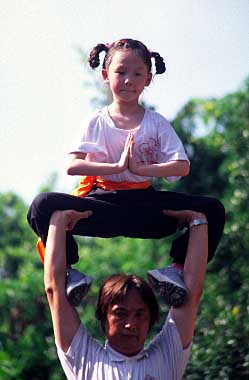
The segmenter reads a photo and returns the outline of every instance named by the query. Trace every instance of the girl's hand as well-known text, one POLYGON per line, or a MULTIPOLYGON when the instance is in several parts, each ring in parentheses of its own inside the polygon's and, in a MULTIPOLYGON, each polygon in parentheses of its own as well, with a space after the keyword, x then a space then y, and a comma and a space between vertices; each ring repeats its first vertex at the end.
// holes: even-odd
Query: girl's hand
POLYGON ((137 163, 135 158, 134 147, 134 135, 132 135, 131 140, 130 146, 129 155, 128 167, 131 172, 135 174, 140 174, 139 171, 139 167, 137 163))
POLYGON ((133 136, 130 132, 127 138, 124 149, 121 155, 120 159, 118 163, 118 167, 120 173, 128 168, 129 158, 130 149, 131 143, 133 136))

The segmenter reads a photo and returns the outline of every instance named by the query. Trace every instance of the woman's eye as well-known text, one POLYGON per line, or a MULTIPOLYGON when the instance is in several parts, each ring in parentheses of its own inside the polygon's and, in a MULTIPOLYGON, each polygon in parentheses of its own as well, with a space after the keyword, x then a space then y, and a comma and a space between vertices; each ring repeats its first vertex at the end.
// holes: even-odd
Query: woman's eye
POLYGON ((126 313, 122 310, 116 310, 115 312, 115 316, 119 318, 120 318, 124 317, 126 313))

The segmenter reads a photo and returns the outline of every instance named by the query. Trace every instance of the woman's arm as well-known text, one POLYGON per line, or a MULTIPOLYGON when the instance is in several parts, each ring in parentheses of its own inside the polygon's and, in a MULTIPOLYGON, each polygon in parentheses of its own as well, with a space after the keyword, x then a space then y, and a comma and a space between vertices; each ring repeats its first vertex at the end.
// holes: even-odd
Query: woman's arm
POLYGON ((66 230, 70 230, 73 229, 78 220, 89 217, 92 213, 91 211, 79 212, 71 210, 67 210, 65 211, 58 211, 54 212, 50 220, 46 249, 44 265, 44 284, 51 313, 56 343, 66 352, 71 344, 73 338, 78 330, 80 323, 80 319, 76 310, 68 301, 65 291, 66 257, 66 250, 65 246, 66 236, 66 230))
MULTIPOLYGON (((184 267, 184 281, 188 291, 188 295, 187 302, 182 306, 178 308, 172 308, 172 314, 178 330, 184 348, 188 347, 193 338, 196 317, 203 289, 208 257, 208 224, 199 224, 201 225, 194 226, 189 229, 189 239, 186 257, 184 267)), ((189 226, 194 219, 200 219, 205 222, 206 218, 204 214, 188 210, 182 211, 169 211, 165 212, 166 215, 174 217, 178 220, 179 226, 189 226)))

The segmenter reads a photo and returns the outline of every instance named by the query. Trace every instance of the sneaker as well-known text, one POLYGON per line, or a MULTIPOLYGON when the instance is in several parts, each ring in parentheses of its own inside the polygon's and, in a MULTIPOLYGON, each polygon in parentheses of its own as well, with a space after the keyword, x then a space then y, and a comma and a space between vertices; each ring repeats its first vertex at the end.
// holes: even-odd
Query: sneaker
POLYGON ((162 269, 157 269, 151 270, 147 272, 148 280, 150 284, 156 292, 160 293, 168 305, 171 306, 178 307, 184 304, 187 298, 187 289, 184 282, 183 277, 183 270, 175 267, 169 266, 162 269))
POLYGON ((79 272, 79 271, 69 268, 71 269, 67 269, 66 274, 66 291, 67 297, 72 306, 78 306, 86 295, 92 283, 92 279, 91 277, 79 272))

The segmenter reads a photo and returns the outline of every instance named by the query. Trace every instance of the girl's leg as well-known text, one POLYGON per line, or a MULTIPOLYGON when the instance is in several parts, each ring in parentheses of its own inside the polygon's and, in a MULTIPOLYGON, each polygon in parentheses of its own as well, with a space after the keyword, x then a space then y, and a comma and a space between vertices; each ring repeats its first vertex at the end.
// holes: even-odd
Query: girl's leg
POLYGON ((67 265, 75 264, 78 260, 78 247, 72 235, 110 237, 117 236, 123 233, 121 224, 122 218, 122 210, 119 210, 118 206, 101 200, 89 199, 88 197, 82 198, 76 197, 68 194, 52 192, 50 193, 41 193, 34 199, 29 209, 27 217, 30 225, 36 234, 40 236, 45 246, 46 243, 50 218, 54 211, 71 209, 79 211, 91 210, 95 213, 88 220, 82 220, 76 225, 74 230, 67 232, 66 243, 67 265))
MULTIPOLYGON (((42 193, 36 197, 31 206, 28 215, 28 219, 31 226, 34 230, 42 239, 45 244, 50 217, 55 210, 73 209, 81 211, 88 210, 93 210, 94 214, 85 221, 80 221, 72 232, 67 234, 67 256, 70 264, 78 260, 77 246, 71 235, 108 237, 121 236, 143 238, 153 238, 158 239, 169 235, 175 232, 177 228, 176 221, 162 214, 163 209, 181 210, 186 209, 202 212, 206 215, 209 223, 209 260, 211 260, 222 235, 225 219, 225 213, 223 205, 215 198, 203 196, 194 196, 181 193, 162 191, 150 190, 128 190, 113 192, 98 191, 91 193, 86 198, 80 198, 66 194, 60 193, 42 193)), ((185 259, 188 239, 187 232, 174 241, 170 254, 175 262, 183 264, 185 259)))
MULTIPOLYGON (((127 211, 127 220, 128 228, 124 226, 124 236, 144 238, 153 238, 158 239, 174 233, 177 228, 176 221, 162 214, 162 209, 177 210, 182 210, 187 209, 205 213, 209 224, 209 262, 214 254, 222 235, 225 221, 225 211, 221 202, 215 198, 206 196, 198 196, 166 191, 156 191, 152 188, 145 190, 117 191, 116 201, 123 205, 127 211), (132 214, 132 218, 128 216, 132 214)), ((183 265, 185 260, 188 240, 188 232, 186 231, 173 242, 170 254, 175 262, 183 265)), ((108 200, 110 194, 103 192, 98 199, 103 199, 108 200)))
MULTIPOLYGON (((189 195, 180 193, 171 193, 164 192, 160 197, 163 205, 165 196, 166 200, 169 196, 171 199, 170 203, 171 205, 171 209, 176 210, 180 210, 187 209, 196 211, 204 213, 206 215, 208 222, 208 261, 212 260, 214 254, 222 236, 225 222, 225 211, 224 207, 220 201, 213 197, 189 195)), ((170 255, 173 259, 173 261, 182 265, 183 265, 185 260, 189 235, 187 231, 174 240, 171 248, 170 255)))

